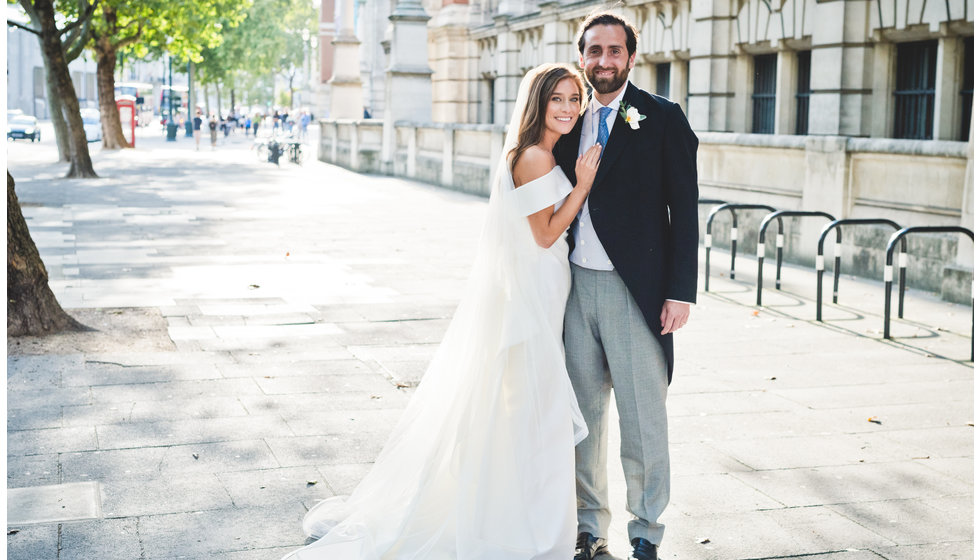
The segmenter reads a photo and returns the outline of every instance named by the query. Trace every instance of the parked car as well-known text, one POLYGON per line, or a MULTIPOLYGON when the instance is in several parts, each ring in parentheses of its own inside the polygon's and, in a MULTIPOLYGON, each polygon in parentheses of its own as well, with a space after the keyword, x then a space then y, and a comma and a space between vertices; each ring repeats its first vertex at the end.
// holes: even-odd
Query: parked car
POLYGON ((82 109, 81 112, 87 142, 93 142, 101 140, 102 129, 100 115, 100 111, 97 109, 82 109))
POLYGON ((21 115, 8 115, 7 136, 8 140, 21 139, 29 139, 33 142, 40 142, 41 135, 37 120, 34 116, 19 114, 21 115))

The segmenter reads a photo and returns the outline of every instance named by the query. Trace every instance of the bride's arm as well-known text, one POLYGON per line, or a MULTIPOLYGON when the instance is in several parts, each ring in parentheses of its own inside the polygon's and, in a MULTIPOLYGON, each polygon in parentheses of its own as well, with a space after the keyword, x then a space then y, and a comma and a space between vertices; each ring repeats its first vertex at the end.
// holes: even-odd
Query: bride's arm
MULTIPOLYGON (((581 208, 591 189, 601 154, 601 148, 597 143, 576 161, 576 176, 577 182, 572 191, 566 198, 562 206, 556 211, 551 207, 547 207, 527 217, 536 243, 543 248, 550 248, 567 229, 581 208)), ((528 149, 519 158, 514 169, 514 181, 516 187, 541 177, 553 170, 555 163, 551 154, 539 149, 528 149)))

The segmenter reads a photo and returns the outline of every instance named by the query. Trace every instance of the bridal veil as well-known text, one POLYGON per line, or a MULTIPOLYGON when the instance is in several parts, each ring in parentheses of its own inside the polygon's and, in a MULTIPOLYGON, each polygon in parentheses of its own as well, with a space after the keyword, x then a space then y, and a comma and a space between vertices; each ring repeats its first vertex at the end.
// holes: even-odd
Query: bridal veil
POLYGON ((478 560, 517 560, 567 558, 574 543, 574 474, 566 476, 568 465, 574 465, 574 445, 586 436, 586 429, 565 371, 560 328, 540 294, 551 289, 539 271, 543 249, 535 244, 526 216, 529 204, 537 210, 559 202, 569 191, 515 189, 507 155, 516 144, 519 123, 528 101, 529 86, 536 71, 524 77, 493 181, 487 215, 464 296, 425 375, 373 467, 348 498, 330 498, 311 508, 303 522, 304 533, 319 540, 286 556, 290 560, 478 560))

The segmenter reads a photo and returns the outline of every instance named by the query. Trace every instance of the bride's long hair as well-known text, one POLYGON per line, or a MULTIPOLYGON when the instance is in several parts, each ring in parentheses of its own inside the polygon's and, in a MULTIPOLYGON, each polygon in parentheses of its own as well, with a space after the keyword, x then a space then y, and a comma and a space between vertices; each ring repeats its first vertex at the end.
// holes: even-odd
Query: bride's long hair
POLYGON ((529 87, 526 107, 520 119, 519 129, 516 146, 507 155, 512 173, 517 161, 522 153, 540 141, 544 132, 546 111, 551 96, 560 82, 566 79, 572 79, 578 88, 580 96, 580 115, 584 112, 587 97, 585 85, 581 76, 572 65, 561 63, 540 65, 531 71, 535 74, 529 87))

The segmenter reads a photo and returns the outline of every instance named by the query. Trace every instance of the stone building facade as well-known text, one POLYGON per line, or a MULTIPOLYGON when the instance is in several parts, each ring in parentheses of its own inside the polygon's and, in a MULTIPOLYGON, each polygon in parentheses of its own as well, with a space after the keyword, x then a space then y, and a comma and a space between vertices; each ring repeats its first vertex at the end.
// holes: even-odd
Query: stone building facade
MULTIPOLYGON (((741 203, 758 203, 788 210, 819 210, 840 218, 888 218, 902 225, 958 225, 973 229, 973 0, 953 2, 934 0, 628 0, 613 9, 633 20, 640 32, 635 68, 629 78, 640 87, 681 104, 700 139, 699 174, 702 197, 741 203)), ((361 41, 384 42, 384 59, 360 64, 385 69, 387 81, 407 79, 390 62, 421 47, 417 33, 413 43, 398 41, 398 13, 412 13, 425 22, 425 70, 412 73, 413 85, 425 82, 428 95, 399 95, 403 87, 384 90, 385 119, 323 122, 321 158, 354 168, 415 177, 474 192, 485 192, 522 75, 539 63, 557 61, 577 63, 576 33, 581 20, 603 4, 593 1, 531 0, 380 0, 383 8, 363 9, 363 13, 390 13, 383 39, 378 25, 363 25, 361 41)), ((970 301, 973 251, 971 242, 954 235, 911 238, 909 263, 912 285, 946 292, 951 299, 970 301)), ((869 228, 844 233, 844 271, 881 278, 884 268, 882 249, 892 231, 869 228)), ((814 264, 816 239, 824 223, 806 217, 789 220, 784 245, 791 261, 814 264)), ((755 254, 760 214, 740 218, 740 246, 755 254)), ((727 248, 730 229, 725 214, 718 217, 712 243, 727 248)))

